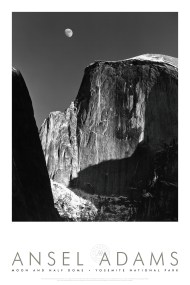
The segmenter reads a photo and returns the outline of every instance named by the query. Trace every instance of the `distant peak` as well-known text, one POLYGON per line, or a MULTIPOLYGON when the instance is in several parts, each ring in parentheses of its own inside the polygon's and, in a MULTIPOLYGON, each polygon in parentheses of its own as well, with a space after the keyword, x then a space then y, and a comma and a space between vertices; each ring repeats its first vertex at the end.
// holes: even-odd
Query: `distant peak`
POLYGON ((61 111, 52 111, 52 113, 51 111, 49 115, 56 115, 62 113, 61 111))

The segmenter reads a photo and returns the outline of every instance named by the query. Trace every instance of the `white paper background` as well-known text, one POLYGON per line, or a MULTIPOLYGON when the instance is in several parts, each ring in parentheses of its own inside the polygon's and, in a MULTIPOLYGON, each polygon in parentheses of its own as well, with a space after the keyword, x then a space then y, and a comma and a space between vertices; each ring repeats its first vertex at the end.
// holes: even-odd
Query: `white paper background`
MULTIPOLYGON (((1 88, 0 131, 1 137, 0 142, 1 158, 0 163, 1 185, 1 244, 0 267, 1 271, 0 280, 1 284, 81 284, 85 282, 64 281, 53 279, 40 279, 45 277, 74 278, 80 277, 109 278, 148 278, 140 280, 133 279, 132 284, 180 284, 189 284, 189 218, 190 200, 189 194, 190 190, 189 183, 190 174, 189 159, 189 125, 190 119, 189 68, 189 54, 190 50, 189 43, 189 6, 178 1, 117 1, 113 4, 108 1, 79 1, 30 1, 17 1, 1 3, 0 27, 1 42, 0 46, 1 54, 1 88), (11 193, 12 189, 11 176, 11 63, 12 44, 11 40, 12 34, 11 27, 12 11, 128 11, 179 11, 179 17, 179 133, 179 222, 175 223, 149 222, 116 223, 112 222, 86 223, 12 223, 11 210, 11 193), (28 251, 35 253, 42 252, 42 258, 45 262, 47 252, 54 251, 59 254, 63 251, 71 251, 71 258, 78 250, 81 254, 81 259, 85 264, 87 269, 92 267, 99 268, 90 256, 93 246, 104 245, 110 252, 111 260, 113 264, 112 268, 116 268, 115 264, 116 260, 114 257, 117 251, 123 251, 127 253, 129 258, 134 259, 135 254, 140 251, 144 261, 148 263, 149 255, 151 251, 158 254, 162 252, 167 254, 173 251, 177 251, 179 260, 178 273, 156 273, 110 274, 72 274, 55 273, 50 275, 43 273, 11 273, 11 264, 17 251, 23 254, 23 262, 28 265, 28 251)), ((102 284, 104 281, 93 281, 92 284, 102 284)), ((127 270, 132 266, 127 265, 123 267, 127 270)), ((118 284, 118 282, 111 281, 106 283, 118 284)), ((74 258, 72 268, 76 268, 74 258)), ((60 265, 54 268, 62 268, 60 265)), ((128 283, 132 281, 119 282, 128 283)), ((30 266, 23 266, 24 269, 30 266)), ((143 268, 150 268, 148 265, 143 268)))

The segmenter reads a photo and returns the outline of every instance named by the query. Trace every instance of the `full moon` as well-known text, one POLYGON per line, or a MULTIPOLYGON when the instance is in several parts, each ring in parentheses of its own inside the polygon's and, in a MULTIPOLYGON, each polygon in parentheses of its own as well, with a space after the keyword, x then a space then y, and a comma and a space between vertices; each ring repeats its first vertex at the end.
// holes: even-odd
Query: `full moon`
POLYGON ((68 37, 72 37, 73 33, 74 32, 70 29, 69 28, 65 29, 65 35, 68 37))

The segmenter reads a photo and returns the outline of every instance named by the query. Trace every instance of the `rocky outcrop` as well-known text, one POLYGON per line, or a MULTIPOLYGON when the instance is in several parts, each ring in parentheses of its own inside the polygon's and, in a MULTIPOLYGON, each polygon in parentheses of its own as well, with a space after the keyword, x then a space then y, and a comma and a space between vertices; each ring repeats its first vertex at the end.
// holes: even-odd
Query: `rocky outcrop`
POLYGON ((62 182, 74 188, 80 188, 92 194, 111 195, 122 195, 129 196, 131 200, 140 200, 155 179, 177 184, 177 159, 176 152, 172 158, 168 159, 165 149, 176 150, 178 134, 178 77, 177 60, 171 57, 156 55, 146 55, 126 60, 113 62, 98 61, 88 66, 85 71, 81 86, 74 104, 65 113, 55 112, 51 113, 40 129, 40 136, 50 177, 58 182, 62 182))
POLYGON ((95 221, 98 213, 98 210, 92 202, 87 199, 84 198, 79 195, 76 194, 71 190, 63 185, 52 180, 51 179, 52 194, 53 192, 54 202, 55 206, 59 213, 59 214, 63 221, 95 221))
POLYGON ((45 158, 50 178, 54 180, 59 183, 64 183, 62 184, 68 185, 71 180, 77 177, 78 167, 78 152, 76 132, 77 124, 77 113, 73 102, 70 106, 64 113, 58 112, 52 112, 42 125, 40 131, 40 137, 45 158))
POLYGON ((52 221, 59 220, 59 216, 54 206, 50 183, 45 161, 40 141, 36 124, 31 100, 24 80, 20 72, 14 69, 13 68, 12 75, 12 141, 13 169, 12 173, 13 177, 12 200, 12 221, 52 221))

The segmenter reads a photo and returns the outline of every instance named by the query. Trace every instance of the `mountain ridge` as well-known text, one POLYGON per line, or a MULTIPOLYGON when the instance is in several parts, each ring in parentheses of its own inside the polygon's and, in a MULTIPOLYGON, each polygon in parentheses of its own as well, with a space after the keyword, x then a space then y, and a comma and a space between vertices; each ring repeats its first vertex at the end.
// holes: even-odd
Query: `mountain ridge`
POLYGON ((88 65, 87 68, 90 66, 95 64, 99 62, 105 63, 109 63, 128 62, 136 60, 143 61, 150 61, 160 63, 164 63, 169 64, 177 68, 178 68, 178 58, 166 55, 158 54, 152 54, 146 53, 148 54, 144 54, 129 58, 125 59, 115 60, 96 60, 88 65))

